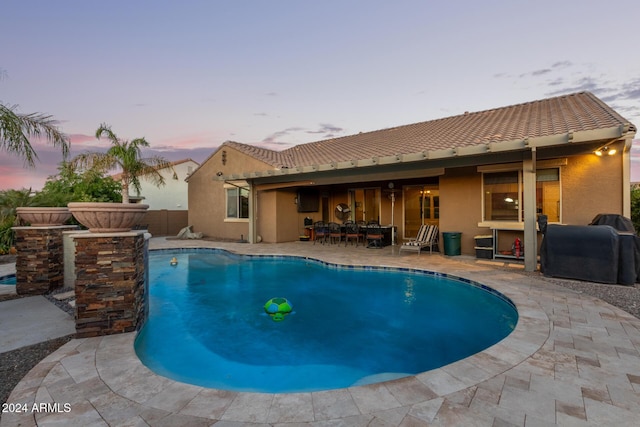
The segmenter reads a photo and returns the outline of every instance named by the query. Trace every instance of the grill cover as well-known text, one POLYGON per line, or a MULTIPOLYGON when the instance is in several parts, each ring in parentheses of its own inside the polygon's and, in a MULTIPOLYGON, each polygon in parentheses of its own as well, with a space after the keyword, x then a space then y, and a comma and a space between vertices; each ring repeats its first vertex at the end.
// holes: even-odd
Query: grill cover
POLYGON ((613 284, 632 285, 640 278, 640 237, 635 235, 633 224, 625 216, 602 214, 595 217, 590 226, 555 225, 548 225, 540 250, 541 269, 545 276, 559 277, 613 284))

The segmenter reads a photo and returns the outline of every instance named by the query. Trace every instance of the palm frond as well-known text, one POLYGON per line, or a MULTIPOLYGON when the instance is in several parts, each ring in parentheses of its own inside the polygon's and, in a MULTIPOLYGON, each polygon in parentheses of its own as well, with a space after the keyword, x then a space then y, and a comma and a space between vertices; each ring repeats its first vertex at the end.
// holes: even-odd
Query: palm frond
POLYGON ((16 112, 17 106, 6 106, 0 103, 0 148, 8 152, 22 157, 29 167, 35 167, 35 161, 38 157, 29 140, 30 137, 43 137, 55 147, 60 148, 65 159, 69 156, 69 141, 67 136, 59 130, 57 126, 58 122, 53 119, 52 116, 39 113, 25 114, 20 114, 16 112))

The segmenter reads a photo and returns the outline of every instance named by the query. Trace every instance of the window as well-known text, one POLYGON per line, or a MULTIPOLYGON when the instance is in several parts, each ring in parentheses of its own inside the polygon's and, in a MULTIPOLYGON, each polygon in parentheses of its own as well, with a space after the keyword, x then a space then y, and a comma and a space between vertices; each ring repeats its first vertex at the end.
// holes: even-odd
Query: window
POLYGON ((488 221, 518 221, 520 201, 519 196, 520 180, 519 178, 520 174, 517 170, 512 172, 484 173, 484 219, 488 221))
POLYGON ((537 170, 536 183, 536 212, 539 214, 547 215, 549 222, 560 222, 560 182, 559 169, 554 168, 552 169, 545 169, 537 170))
POLYGON ((249 218, 249 193, 248 189, 235 187, 237 188, 226 188, 226 202, 227 210, 226 217, 229 219, 245 219, 249 218))
MULTIPOLYGON (((507 171, 483 174, 484 194, 484 221, 523 221, 523 208, 522 171, 507 171)), ((547 215, 549 222, 560 222, 560 170, 555 168, 536 170, 536 213, 547 215)))

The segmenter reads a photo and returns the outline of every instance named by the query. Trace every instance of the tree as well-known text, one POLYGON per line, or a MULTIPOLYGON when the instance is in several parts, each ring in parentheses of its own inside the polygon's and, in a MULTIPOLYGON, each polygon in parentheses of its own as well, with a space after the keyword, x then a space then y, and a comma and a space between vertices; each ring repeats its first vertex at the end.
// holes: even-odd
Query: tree
POLYGON ((634 184, 631 189, 631 219, 637 234, 640 234, 640 184, 634 184))
POLYGON ((129 203, 129 187, 133 186, 140 194, 140 178, 144 176, 157 186, 164 185, 165 181, 159 170, 172 166, 167 160, 159 156, 154 156, 147 158, 142 158, 141 147, 149 147, 149 143, 143 138, 138 138, 128 141, 119 139, 107 124, 101 124, 96 133, 96 138, 107 137, 112 145, 106 152, 89 152, 78 155, 70 161, 74 168, 80 168, 84 170, 94 170, 105 173, 111 170, 121 170, 122 203, 129 203))
POLYGON ((0 191, 0 254, 4 254, 13 246, 14 240, 14 234, 12 227, 19 224, 17 222, 16 208, 24 206, 30 206, 32 201, 32 193, 31 189, 23 189, 19 190, 9 189, 11 190, 0 191))
MULTIPOLYGON (((38 157, 28 138, 38 138, 43 137, 55 147, 61 148, 64 159, 69 155, 69 144, 68 137, 57 128, 58 122, 52 119, 52 116, 39 113, 24 114, 18 113, 16 105, 10 106, 4 104, 0 102, 0 151, 4 151, 22 158, 28 167, 35 167, 35 161, 38 157)), ((0 68, 0 79, 6 75, 5 71, 0 68)))
POLYGON ((58 168, 58 175, 48 177, 43 189, 34 196, 34 204, 40 206, 66 206, 70 202, 121 202, 122 200, 120 183, 116 182, 112 177, 105 177, 99 172, 93 169, 79 173, 68 163, 63 162, 58 168))

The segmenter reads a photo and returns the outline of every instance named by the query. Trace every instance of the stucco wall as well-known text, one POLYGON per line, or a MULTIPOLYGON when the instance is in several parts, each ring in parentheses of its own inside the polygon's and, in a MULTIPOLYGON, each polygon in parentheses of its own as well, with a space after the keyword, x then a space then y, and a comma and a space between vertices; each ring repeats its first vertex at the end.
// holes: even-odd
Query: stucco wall
POLYGON ((293 241, 298 240, 299 236, 303 231, 303 222, 300 218, 305 218, 297 212, 297 206, 294 202, 296 195, 296 193, 292 191, 278 191, 277 198, 277 208, 275 221, 276 233, 276 237, 277 241, 293 241))
POLYGON ((475 255, 475 236, 481 234, 491 234, 488 228, 480 228, 476 225, 482 220, 482 189, 481 174, 474 168, 447 169, 444 175, 440 177, 439 188, 440 193, 439 248, 442 254, 443 250, 442 232, 461 232, 461 250, 463 254, 475 255))
POLYGON ((257 210, 256 221, 256 234, 261 237, 262 241, 269 243, 276 242, 277 231, 274 225, 274 220, 276 211, 277 191, 273 190, 274 191, 259 191, 257 194, 257 199, 256 206, 257 210))
MULTIPOLYGON (((567 166, 561 166, 562 208, 562 224, 586 225, 599 213, 622 214, 622 156, 599 157, 590 154, 567 158, 567 166)), ((440 192, 440 232, 453 231, 462 232, 461 241, 462 254, 474 255, 475 235, 492 233, 489 228, 481 228, 476 225, 482 221, 482 176, 474 166, 469 168, 447 169, 445 175, 440 178, 439 188, 440 192)), ((522 237, 520 233, 503 233, 501 240, 522 237)), ((442 233, 439 240, 442 242, 442 233)))
POLYGON ((622 202, 623 191, 622 180, 622 156, 620 155, 598 157, 591 154, 590 155, 568 158, 567 165, 561 169, 562 195, 562 222, 566 224, 579 225, 588 225, 597 214, 602 213, 622 214, 623 207, 622 202))
POLYGON ((218 171, 225 175, 250 171, 255 171, 271 169, 269 165, 254 159, 230 147, 223 146, 208 159, 190 176, 188 188, 189 216, 189 224, 193 226, 193 232, 203 232, 205 236, 234 240, 242 238, 248 239, 249 231, 249 225, 248 220, 241 220, 233 221, 225 220, 226 214, 226 195, 223 181, 216 180, 218 171), (223 165, 223 151, 226 152, 226 161, 223 165))

